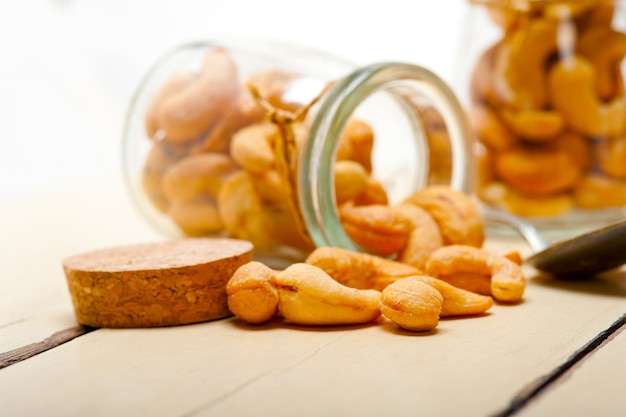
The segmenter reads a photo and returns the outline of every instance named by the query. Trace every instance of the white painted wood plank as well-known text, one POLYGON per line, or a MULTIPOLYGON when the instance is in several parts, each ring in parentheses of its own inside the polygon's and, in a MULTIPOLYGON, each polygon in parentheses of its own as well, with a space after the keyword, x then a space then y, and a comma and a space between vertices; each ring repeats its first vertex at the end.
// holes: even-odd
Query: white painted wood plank
POLYGON ((566 416, 618 417, 626 415, 626 397, 623 392, 626 387, 626 331, 622 328, 621 332, 617 334, 567 373, 556 383, 552 385, 519 413, 519 417, 548 417, 561 415, 566 416))
MULTIPOLYGON (((567 288, 547 282, 531 281, 524 304, 513 306, 497 306, 485 317, 442 321, 434 334, 418 335, 395 331, 392 327, 379 325, 356 328, 298 328, 275 324, 259 327, 247 327, 232 319, 175 328, 132 330, 98 330, 33 358, 0 371, 0 407, 7 416, 33 415, 66 416, 78 415, 103 416, 245 416, 394 415, 465 416, 488 415, 501 411, 518 392, 565 361, 569 356, 620 317, 626 309, 626 290, 614 281, 595 280, 570 283, 567 288)), ((602 406, 607 399, 603 399, 590 405, 602 406)))

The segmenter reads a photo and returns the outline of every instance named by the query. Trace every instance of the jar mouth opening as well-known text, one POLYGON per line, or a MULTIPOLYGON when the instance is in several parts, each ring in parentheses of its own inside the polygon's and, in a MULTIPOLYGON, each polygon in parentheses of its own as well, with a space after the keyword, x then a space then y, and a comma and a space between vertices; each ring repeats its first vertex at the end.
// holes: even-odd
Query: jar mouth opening
POLYGON ((305 223, 315 246, 335 246, 358 251, 362 250, 347 236, 340 220, 334 190, 334 179, 333 164, 342 131, 348 120, 362 103, 376 92, 388 93, 402 109, 405 117, 409 119, 412 129, 416 148, 418 169, 411 192, 427 185, 430 169, 428 159, 429 150, 424 133, 424 127, 419 115, 414 111, 409 111, 407 101, 410 96, 426 98, 442 116, 449 133, 452 152, 452 169, 449 186, 460 191, 471 192, 473 187, 474 162, 472 158, 472 137, 463 109, 452 91, 439 77, 424 68, 412 64, 393 62, 380 62, 359 69, 335 83, 324 99, 312 124, 308 142, 301 157, 298 175, 299 201, 305 223))

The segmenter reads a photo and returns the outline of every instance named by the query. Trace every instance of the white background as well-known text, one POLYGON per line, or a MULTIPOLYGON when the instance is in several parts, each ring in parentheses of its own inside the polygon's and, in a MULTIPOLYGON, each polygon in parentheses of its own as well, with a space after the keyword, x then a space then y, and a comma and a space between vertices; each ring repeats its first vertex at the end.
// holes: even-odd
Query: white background
POLYGON ((121 162, 121 134, 128 104, 137 85, 149 67, 166 51, 172 47, 189 41, 218 39, 223 36, 240 35, 283 40, 328 51, 360 64, 383 60, 407 61, 428 67, 455 88, 456 67, 463 43, 462 37, 467 7, 466 0, 395 0, 373 1, 307 0, 175 0, 0 0, 0 17, 0 209, 50 193, 57 193, 78 183, 106 181, 122 183, 121 162))

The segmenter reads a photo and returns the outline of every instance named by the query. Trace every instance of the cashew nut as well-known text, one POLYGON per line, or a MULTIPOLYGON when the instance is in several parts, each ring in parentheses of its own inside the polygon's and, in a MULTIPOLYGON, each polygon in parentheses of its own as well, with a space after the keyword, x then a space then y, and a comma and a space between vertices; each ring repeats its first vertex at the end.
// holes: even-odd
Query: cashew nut
POLYGON ((191 83, 195 76, 193 73, 181 73, 175 75, 162 85, 152 98, 147 108, 144 122, 146 134, 150 139, 154 138, 159 130, 159 123, 157 118, 162 104, 171 96, 182 89, 187 88, 187 85, 191 83))
POLYGON ((474 247, 465 245, 449 245, 436 250, 431 256, 426 265, 426 273, 432 276, 448 282, 455 286, 476 292, 475 281, 478 287, 484 287, 484 283, 489 282, 489 290, 487 294, 493 296, 496 300, 506 302, 515 302, 522 299, 525 288, 525 278, 519 265, 498 254, 474 247), (463 279, 454 279, 458 275, 463 279))
POLYGON ((512 148, 517 142, 517 138, 513 135, 509 129, 502 121, 495 111, 488 107, 478 105, 472 108, 469 113, 470 119, 478 137, 482 143, 490 149, 496 151, 501 151, 512 148))
POLYGON ((588 60, 594 68, 595 76, 595 90, 598 98, 603 101, 607 101, 624 94, 624 84, 621 72, 621 64, 626 54, 626 34, 614 30, 607 26, 595 26, 583 32, 577 46, 577 51, 588 60))
POLYGON ((268 321, 272 319, 276 313, 278 307, 279 297, 278 291, 275 287, 276 272, 260 262, 253 261, 239 267, 227 283, 226 288, 229 309, 234 315, 247 322, 253 324, 260 324, 268 321))
POLYGON ((507 192, 503 202, 504 207, 510 212, 519 216, 532 217, 557 216, 563 215, 571 211, 574 205, 574 200, 569 193, 563 193, 545 196, 531 196, 520 193, 514 190, 509 189, 507 192))
POLYGON ((380 299, 380 310, 384 317, 395 323, 402 328, 411 331, 426 331, 434 329, 438 324, 444 300, 440 292, 433 287, 414 277, 407 277, 392 283, 383 290, 380 299))
POLYGON ((433 185, 418 191, 407 198, 404 202, 419 206, 429 213, 438 225, 443 239, 444 244, 465 244, 478 247, 482 246, 485 236, 482 218, 474 201, 467 195, 444 185, 433 185))
POLYGON ((212 48, 207 53, 201 69, 192 80, 176 91, 167 95, 159 106, 156 116, 156 126, 164 131, 165 139, 176 142, 186 142, 196 137, 207 130, 222 114, 239 90, 236 65, 226 50, 222 48, 212 48))
POLYGON ((262 123, 264 116, 263 112, 247 90, 241 89, 236 98, 231 102, 230 106, 219 119, 211 128, 200 145, 193 149, 194 152, 219 152, 228 153, 233 136, 236 132, 245 127, 257 123, 262 123))
POLYGON ((429 213, 418 206, 411 204, 402 204, 391 209, 404 216, 410 225, 410 233, 408 236, 408 240, 398 256, 398 261, 412 265, 423 270, 427 260, 433 251, 437 249, 443 245, 443 239, 438 225, 429 213))
POLYGON ((497 175, 514 188, 526 194, 534 196, 547 196, 573 188, 580 177, 581 171, 580 167, 568 152, 560 149, 542 148, 518 147, 495 156, 494 169, 497 175))
POLYGON ((422 274, 421 270, 410 265, 369 254, 355 252, 344 249, 332 247, 320 247, 311 252, 305 262, 323 270, 338 282, 349 287, 363 289, 376 289, 381 290, 396 279, 414 275, 422 274))
POLYGON ((502 45, 498 48, 494 60, 494 89, 500 101, 516 109, 541 109, 545 107, 548 99, 546 87, 546 69, 549 56, 557 50, 557 32, 555 26, 541 19, 534 19, 510 34, 502 41, 502 45))
POLYGON ((174 201, 169 206, 167 213, 180 229, 188 236, 204 236, 216 233, 223 229, 223 224, 216 204, 212 201, 188 201, 180 202, 174 201))
POLYGON ((621 179, 626 179, 626 136, 621 136, 601 141, 598 145, 597 152, 597 157, 600 168, 604 173, 611 177, 621 179))
POLYGON ((369 205, 373 204, 386 205, 388 204, 388 197, 385 189, 381 182, 376 180, 369 176, 366 181, 365 187, 362 192, 355 197, 351 202, 356 206, 369 205))
POLYGON ((418 275, 413 277, 400 279, 400 281, 408 279, 416 279, 431 286, 441 293, 443 301, 440 317, 477 315, 481 314, 488 310, 493 305, 493 301, 492 297, 479 294, 456 287, 443 280, 425 275, 418 275))
POLYGON ((313 325, 330 325, 363 324, 374 320, 380 316, 380 311, 378 305, 382 295, 378 290, 368 289, 362 290, 345 286, 336 281, 321 269, 309 264, 295 263, 278 273, 275 278, 275 284, 279 294, 278 310, 284 318, 296 324, 313 325))
POLYGON ((374 141, 374 135, 370 125, 361 120, 352 117, 347 123, 341 135, 337 150, 337 155, 336 157, 338 161, 345 160, 350 160, 359 163, 370 174, 372 169, 371 157, 374 141))
POLYGON ((624 129, 626 116, 626 102, 623 95, 606 103, 602 102, 595 93, 595 72, 592 65, 586 59, 575 56, 558 61, 550 70, 548 85, 552 103, 555 109, 561 113, 568 125, 584 134, 592 136, 609 136, 621 133, 624 129))
POLYGON ((587 171, 593 166, 593 157, 591 141, 587 138, 578 133, 571 131, 565 131, 555 139, 546 144, 546 149, 555 149, 567 153, 574 162, 583 170, 587 171))
POLYGON ((378 205, 356 206, 349 204, 344 204, 339 210, 341 222, 345 231, 351 239, 365 251, 381 256, 390 256, 402 250, 408 242, 411 224, 404 214, 386 205, 378 205))
POLYGON ((336 161, 334 168, 334 181, 336 200, 337 204, 340 205, 359 196, 366 188, 369 175, 363 166, 356 162, 349 160, 336 161))
POLYGON ((267 171, 275 168, 275 156, 272 147, 277 131, 276 125, 268 122, 250 125, 236 132, 233 137, 230 146, 230 152, 231 156, 236 163, 247 171, 254 173, 261 174, 267 171))
POLYGON ((163 194, 170 200, 180 202, 186 202, 195 199, 209 196, 214 198, 216 197, 223 182, 227 177, 239 169, 232 159, 225 154, 215 153, 207 153, 203 154, 190 155, 182 159, 171 166, 165 171, 162 180, 163 194))
POLYGON ((154 142, 146 158, 142 172, 142 186, 144 191, 152 204, 161 212, 166 212, 169 204, 169 200, 165 196, 163 192, 162 181, 165 171, 171 166, 185 156, 185 150, 177 146, 172 146, 162 141, 154 142))
POLYGON ((589 174, 582 179, 577 186, 574 193, 574 197, 577 205, 582 208, 590 209, 594 209, 612 207, 620 207, 626 205, 626 181, 609 178, 595 174, 589 174))
POLYGON ((529 141, 540 142, 551 140, 558 136, 563 130, 565 126, 565 122, 562 116, 557 112, 550 110, 520 110, 516 111, 503 109, 501 113, 503 119, 514 134, 529 141))
POLYGON ((225 229, 230 236, 254 242, 256 250, 265 250, 271 246, 272 240, 271 224, 268 220, 266 211, 246 171, 240 170, 229 177, 223 184, 217 197, 219 213, 225 229))

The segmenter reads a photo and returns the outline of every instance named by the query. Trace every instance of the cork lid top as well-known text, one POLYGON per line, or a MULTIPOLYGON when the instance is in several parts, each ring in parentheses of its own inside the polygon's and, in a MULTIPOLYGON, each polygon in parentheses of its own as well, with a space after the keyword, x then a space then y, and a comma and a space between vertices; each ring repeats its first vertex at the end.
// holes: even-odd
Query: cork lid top
POLYGON ((63 262, 63 267, 83 271, 131 271, 168 269, 205 264, 243 255, 252 251, 253 247, 251 242, 242 240, 223 238, 187 238, 176 240, 153 243, 148 243, 106 248, 83 253, 66 258, 63 262))

